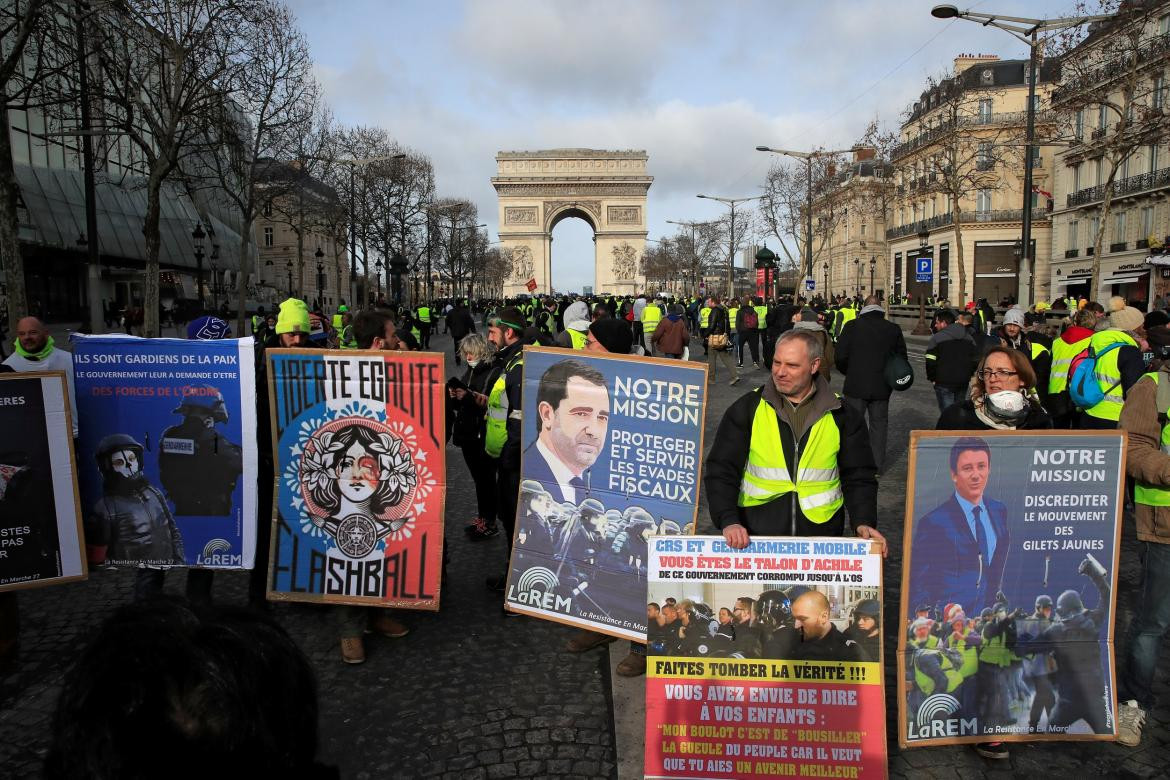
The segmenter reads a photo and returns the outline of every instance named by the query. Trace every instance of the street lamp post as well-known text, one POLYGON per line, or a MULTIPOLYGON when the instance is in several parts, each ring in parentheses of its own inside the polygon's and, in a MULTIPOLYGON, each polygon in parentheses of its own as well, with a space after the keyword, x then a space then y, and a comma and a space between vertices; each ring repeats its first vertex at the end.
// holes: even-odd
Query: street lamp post
POLYGON ((824 289, 823 291, 827 300, 831 300, 833 298, 829 293, 828 286, 829 288, 829 263, 826 261, 823 262, 824 282, 824 289))
POLYGON ((1029 47, 1028 94, 1026 109, 1025 154, 1021 240, 1027 267, 1027 279, 1021 278, 1017 300, 1032 303, 1034 296, 1034 267, 1035 261, 1031 238, 1033 181, 1035 130, 1035 96, 1038 49, 1043 42, 1037 39, 1039 33, 1070 28, 1089 22, 1110 19, 1111 15, 1092 15, 1046 19, 1007 16, 969 10, 960 11, 955 5, 936 5, 930 12, 937 19, 960 19, 1003 30, 1022 42, 1029 47))
POLYGON ((869 263, 870 279, 870 294, 876 296, 875 280, 876 262, 876 257, 871 255, 871 258, 869 263))
POLYGON ((205 306, 204 295, 203 268, 204 251, 203 253, 203 241, 206 237, 201 221, 197 223, 191 235, 194 246, 194 255, 196 260, 197 270, 197 300, 199 311, 202 315, 205 306))
POLYGON ((286 261, 287 276, 288 296, 289 298, 293 298, 292 272, 293 264, 290 256, 286 261))
POLYGON ((402 296, 402 277, 408 270, 408 263, 401 253, 395 253, 390 260, 389 266, 391 278, 391 290, 395 305, 400 305, 402 296))
POLYGON ((314 254, 316 260, 317 280, 317 296, 319 305, 324 306, 325 302, 324 298, 325 278, 323 259, 324 255, 322 250, 319 246, 314 254))
MULTIPOLYGON (((931 335, 930 328, 925 319, 925 305, 926 295, 922 293, 918 295, 920 303, 920 312, 918 322, 912 331, 912 335, 931 335)), ((929 242, 930 231, 924 227, 916 234, 919 239, 920 248, 925 249, 929 242)))
POLYGON ((861 285, 861 277, 860 258, 855 257, 854 263, 855 267, 856 284, 855 285, 855 295, 860 297, 861 285))
POLYGON ((813 279, 812 238, 812 162, 815 157, 849 153, 852 149, 842 150, 817 150, 809 152, 803 152, 773 148, 761 145, 756 147, 757 151, 768 152, 805 160, 806 164, 806 237, 805 255, 806 265, 806 279, 813 279))
POLYGON ((214 249, 210 259, 210 264, 212 272, 211 291, 213 300, 212 307, 213 311, 218 311, 218 295, 219 291, 218 278, 218 264, 214 249))
POLYGON ((765 196, 756 196, 740 198, 727 198, 698 194, 698 198, 718 201, 730 207, 730 237, 728 279, 728 294, 734 296, 734 255, 736 246, 735 235, 735 217, 738 204, 761 199, 765 196))

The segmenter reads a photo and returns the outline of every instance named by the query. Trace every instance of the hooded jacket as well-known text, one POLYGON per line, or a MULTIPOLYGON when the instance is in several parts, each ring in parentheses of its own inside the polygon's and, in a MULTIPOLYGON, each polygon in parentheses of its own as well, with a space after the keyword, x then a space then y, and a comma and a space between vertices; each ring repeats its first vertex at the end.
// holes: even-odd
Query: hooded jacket
POLYGON ((887 400, 893 392, 885 380, 885 366, 890 354, 897 353, 906 358, 907 352, 904 338, 900 327, 885 319, 884 311, 877 305, 865 306, 858 317, 848 322, 842 330, 837 344, 835 360, 837 369, 846 375, 843 392, 846 397, 868 400, 887 400))
POLYGON ((965 389, 977 367, 979 355, 974 342, 967 328, 958 323, 951 323, 931 336, 925 354, 925 364, 927 380, 941 386, 959 389, 965 389))
POLYGON ((778 392, 771 381, 741 397, 730 406, 721 421, 705 463, 704 486, 712 523, 719 529, 739 523, 752 535, 843 536, 847 511, 851 526, 866 525, 877 528, 876 498, 877 490, 876 470, 865 421, 830 390, 828 382, 818 376, 815 380, 815 395, 806 402, 813 404, 801 429, 794 431, 778 392), (791 469, 798 460, 795 455, 797 442, 805 446, 812 427, 824 414, 832 415, 840 433, 841 443, 837 464, 845 505, 827 523, 817 524, 805 519, 791 492, 765 504, 749 507, 738 507, 738 497, 750 447, 752 424, 761 396, 776 411, 785 462, 791 469))
POLYGON ((689 344, 690 336, 682 315, 670 314, 661 322, 651 337, 651 342, 662 353, 670 355, 681 355, 685 347, 689 344))
MULTIPOLYGON (((1126 471, 1129 476, 1152 487, 1170 488, 1170 456, 1161 450, 1161 433, 1163 422, 1157 408, 1157 385, 1152 378, 1143 377, 1130 389, 1121 412, 1119 428, 1127 432, 1126 471)), ((1137 536, 1140 541, 1170 544, 1170 506, 1156 507, 1135 502, 1135 515, 1137 536)), ((1170 381, 1170 375, 1163 371, 1159 378, 1163 382, 1170 381)))
POLYGON ((568 331, 575 330, 583 333, 587 332, 591 322, 589 305, 582 301, 574 301, 565 311, 563 319, 565 327, 556 337, 555 344, 561 347, 572 348, 572 341, 568 331))

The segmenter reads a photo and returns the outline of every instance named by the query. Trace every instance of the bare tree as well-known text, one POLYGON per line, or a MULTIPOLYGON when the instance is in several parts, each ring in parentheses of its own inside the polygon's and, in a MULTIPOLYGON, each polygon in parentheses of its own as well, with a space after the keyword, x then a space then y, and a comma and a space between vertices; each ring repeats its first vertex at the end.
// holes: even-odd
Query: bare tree
POLYGON ((452 292, 462 289, 470 277, 475 257, 476 226, 478 218, 477 207, 466 199, 442 198, 435 201, 430 209, 432 244, 437 251, 440 274, 451 283, 452 292))
POLYGON ((159 271, 161 198, 164 182, 175 176, 192 157, 213 153, 218 143, 213 125, 222 115, 235 69, 248 66, 248 22, 256 6, 255 0, 119 0, 95 14, 99 46, 96 56, 99 77, 93 80, 94 104, 105 126, 119 130, 145 158, 147 208, 143 227, 146 249, 144 289, 144 336, 159 335, 159 271))
POLYGON ((639 261, 639 274, 646 279, 647 292, 663 291, 671 281, 684 278, 691 264, 690 235, 672 238, 666 238, 646 247, 639 261))
POLYGON ((811 165, 811 193, 813 201, 813 230, 809 236, 806 216, 809 206, 809 165, 777 161, 769 171, 764 183, 765 195, 758 207, 760 231, 765 236, 775 238, 780 248, 778 276, 803 269, 810 241, 814 265, 844 215, 831 208, 818 210, 817 201, 834 186, 836 173, 844 160, 838 155, 814 155, 811 165))
POLYGON ((1170 4, 1163 2, 1119 2, 1115 0, 1101 0, 1088 12, 1096 14, 1115 14, 1113 19, 1092 24, 1085 36, 1081 30, 1072 30, 1052 40, 1052 53, 1061 58, 1061 84, 1052 93, 1052 104, 1072 121, 1064 133, 1072 147, 1065 161, 1086 160, 1098 164, 1098 180, 1095 186, 1069 195, 1069 206, 1101 200, 1099 222, 1094 236, 1091 290, 1099 289, 1101 259, 1108 220, 1116 197, 1149 188, 1154 171, 1131 177, 1128 165, 1140 149, 1164 143, 1170 132, 1170 114, 1165 72, 1170 37, 1157 28, 1159 18, 1170 12, 1170 4), (1086 136, 1086 113, 1094 115, 1096 127, 1086 136))
POLYGON ((387 261, 397 253, 412 267, 416 267, 427 251, 427 211, 435 196, 435 180, 433 166, 425 155, 408 151, 405 158, 371 166, 371 173, 385 173, 370 181, 371 197, 375 205, 369 217, 377 220, 372 228, 374 249, 387 261))
POLYGON ((259 0, 247 21, 246 46, 235 53, 242 61, 226 75, 223 91, 229 100, 221 104, 218 121, 212 128, 219 138, 219 148, 200 157, 218 192, 229 200, 240 215, 240 270, 237 289, 237 332, 245 332, 248 270, 247 265, 253 243, 253 222, 264 204, 285 196, 296 178, 271 176, 273 169, 264 161, 293 159, 301 150, 305 136, 311 129, 319 98, 308 47, 289 9, 270 0, 259 0))

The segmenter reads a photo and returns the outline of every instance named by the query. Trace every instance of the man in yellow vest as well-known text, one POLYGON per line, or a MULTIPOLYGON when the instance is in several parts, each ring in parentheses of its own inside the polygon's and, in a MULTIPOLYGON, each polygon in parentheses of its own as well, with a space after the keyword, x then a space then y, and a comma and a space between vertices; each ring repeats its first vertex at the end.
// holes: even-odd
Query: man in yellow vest
POLYGON ((1091 338, 1094 334, 1097 317, 1096 313, 1086 308, 1073 312, 1070 318, 1072 324, 1051 344, 1052 363, 1045 406, 1051 418, 1055 429, 1072 428, 1075 415, 1075 410, 1068 393, 1068 381, 1073 359, 1088 347, 1091 338))
POLYGON ((1127 433, 1126 473, 1136 482, 1134 492, 1136 531, 1141 549, 1142 575, 1122 657, 1117 659, 1118 685, 1118 742, 1131 747, 1140 745, 1142 728, 1146 715, 1156 704, 1154 678, 1164 637, 1170 629, 1170 453, 1170 421, 1166 418, 1170 407, 1170 366, 1163 366, 1159 371, 1147 374, 1130 389, 1120 415, 1119 427, 1127 433))
POLYGON ((420 349, 424 350, 429 349, 429 342, 432 326, 432 310, 429 304, 424 302, 417 307, 416 314, 416 319, 419 335, 420 349))
POLYGON ((653 355, 653 346, 651 340, 662 318, 662 310, 658 301, 654 299, 646 300, 641 312, 641 335, 643 339, 642 345, 646 351, 647 355, 653 355))
POLYGON ((732 404, 724 415, 707 459, 704 477, 711 519, 732 548, 745 548, 751 535, 844 536, 846 508, 855 536, 878 543, 886 554, 885 538, 876 530, 876 470, 865 421, 829 389, 828 382, 820 375, 821 343, 811 331, 795 329, 783 333, 776 343, 770 379, 732 404))
POLYGON ((506 551, 503 574, 486 579, 489 590, 503 592, 507 578, 506 567, 512 544, 520 484, 521 468, 522 391, 523 377, 523 346, 522 336, 527 324, 522 312, 516 307, 504 307, 489 324, 488 338, 497 348, 493 370, 497 372, 494 380, 489 378, 484 446, 487 457, 498 459, 497 486, 497 503, 506 538, 506 551))
POLYGON ((1143 326, 1144 318, 1140 311, 1132 307, 1126 306, 1108 315, 1109 327, 1094 334, 1089 341, 1089 347, 1098 357, 1096 363, 1096 380, 1105 397, 1101 402, 1090 408, 1082 410, 1078 420, 1078 428, 1089 429, 1117 429, 1124 398, 1130 388, 1141 378, 1145 371, 1141 348, 1133 333, 1143 326), (1121 345, 1103 352, 1113 344, 1121 345))
POLYGON ((708 355, 707 342, 709 318, 711 312, 711 308, 708 302, 704 301, 699 310, 699 330, 704 349, 704 355, 708 355))

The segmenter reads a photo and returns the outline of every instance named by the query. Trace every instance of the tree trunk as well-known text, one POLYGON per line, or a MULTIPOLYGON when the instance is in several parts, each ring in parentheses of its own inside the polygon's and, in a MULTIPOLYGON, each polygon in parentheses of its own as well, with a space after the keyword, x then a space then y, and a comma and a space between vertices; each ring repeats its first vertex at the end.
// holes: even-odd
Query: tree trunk
MULTIPOLYGON (((7 296, 8 332, 14 335, 19 319, 28 315, 29 311, 22 257, 20 252, 17 207, 19 192, 12 159, 9 133, 4 132, 0 134, 0 263, 3 267, 7 296)), ((0 98, 0 126, 8 128, 8 103, 0 98)))
POLYGON ((143 321, 142 336, 149 338, 160 337, 159 302, 160 291, 159 286, 160 219, 160 198, 163 178, 152 169, 147 186, 147 206, 143 228, 146 247, 146 254, 143 305, 143 321))
POLYGON ((1105 235, 1107 227, 1107 221, 1111 211, 1113 196, 1113 185, 1118 167, 1114 166, 1110 173, 1105 184, 1101 209, 1101 214, 1097 231, 1094 237, 1094 249, 1091 275, 1090 300, 1094 300, 1099 297, 1100 287, 1100 267, 1105 235))
MULTIPOLYGON (((296 229, 297 239, 297 297, 304 298, 304 284, 304 210, 299 196, 298 203, 298 224, 296 229)), ((290 298, 294 296, 290 292, 290 298)))
POLYGON ((955 206, 952 213, 955 233, 956 255, 958 267, 959 283, 958 305, 961 310, 964 306, 966 301, 966 271, 962 230, 961 210, 958 206, 958 198, 955 198, 955 206))
POLYGON ((238 306, 236 332, 238 338, 246 334, 247 310, 247 292, 248 266, 250 262, 250 255, 249 250, 252 232, 252 218, 243 215, 240 246, 240 271, 237 282, 237 302, 238 306))

